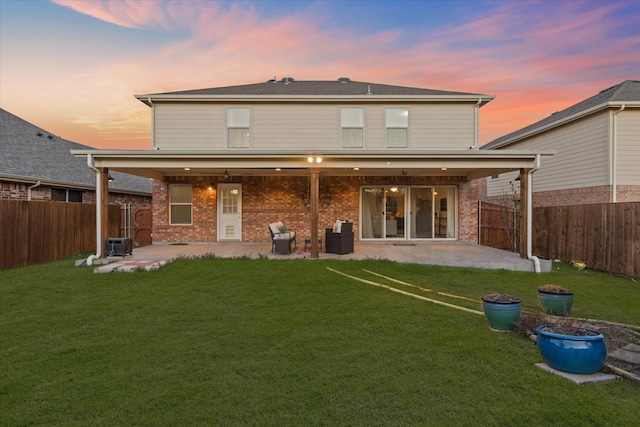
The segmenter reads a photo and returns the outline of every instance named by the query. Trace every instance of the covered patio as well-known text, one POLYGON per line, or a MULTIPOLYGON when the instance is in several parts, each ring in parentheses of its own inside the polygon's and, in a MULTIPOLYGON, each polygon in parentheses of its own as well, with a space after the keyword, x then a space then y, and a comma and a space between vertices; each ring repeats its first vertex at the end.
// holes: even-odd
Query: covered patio
MULTIPOLYGON (((319 252, 318 259, 362 260, 385 260, 403 263, 414 263, 432 265, 511 270, 534 272, 534 263, 527 259, 523 259, 516 253, 479 245, 459 242, 423 242, 409 243, 355 242, 355 252, 341 255, 319 252)), ((260 258, 279 259, 313 259, 310 249, 300 245, 291 254, 285 255, 272 254, 270 243, 225 242, 209 243, 157 244, 134 249, 133 254, 120 258, 110 258, 111 263, 97 267, 95 272, 131 271, 138 269, 156 269, 147 266, 160 266, 179 258, 211 256, 222 258, 247 257, 254 259, 260 258)), ((542 272, 549 272, 551 268, 551 261, 541 260, 542 272)))
MULTIPOLYGON (((469 150, 394 151, 364 152, 329 151, 310 154, 304 152, 272 152, 198 151, 188 152, 164 150, 149 151, 105 150, 72 150, 72 154, 87 158, 87 165, 96 172, 98 201, 97 242, 103 242, 106 235, 108 178, 110 169, 154 179, 166 187, 168 183, 186 182, 213 188, 213 184, 203 184, 209 181, 218 183, 253 181, 245 188, 270 179, 308 179, 308 211, 304 210, 301 230, 312 243, 308 255, 296 254, 291 255, 315 258, 326 257, 316 243, 322 236, 322 228, 328 221, 320 219, 320 180, 342 179, 354 186, 402 183, 406 186, 428 182, 430 186, 450 184, 467 193, 459 198, 460 212, 454 214, 459 220, 450 222, 457 227, 443 242, 414 240, 371 242, 360 237, 353 258, 381 258, 400 261, 429 263, 429 259, 420 257, 416 246, 427 252, 433 251, 434 263, 449 265, 462 262, 486 264, 484 253, 492 250, 486 247, 475 256, 456 256, 457 252, 447 253, 443 248, 471 247, 470 243, 477 241, 474 208, 478 198, 472 194, 472 180, 509 171, 518 171, 520 175, 520 194, 527 196, 521 199, 521 236, 518 247, 522 265, 531 265, 530 229, 532 173, 539 167, 541 157, 553 153, 521 150, 481 151, 469 150)), ((227 237, 217 233, 203 246, 232 247, 256 246, 257 238, 227 237)), ((248 216, 244 228, 246 235, 253 233, 262 236, 267 223, 279 219, 275 217, 258 221, 248 216)), ((356 207, 350 218, 358 222, 366 217, 356 207)), ((204 231, 219 230, 223 226, 212 221, 204 231)), ((169 238, 159 239, 164 242, 193 241, 197 239, 169 238)), ((96 254, 87 263, 102 257, 102 244, 98 243, 96 254)), ((252 210, 259 213, 263 206, 255 205, 252 210)), ((325 212, 328 218, 337 219, 335 214, 325 212)), ((518 258, 518 254, 510 254, 509 258, 518 258)), ((166 210, 166 204, 158 203, 160 207, 166 210)), ((267 249, 261 253, 269 254, 270 244, 267 249)))

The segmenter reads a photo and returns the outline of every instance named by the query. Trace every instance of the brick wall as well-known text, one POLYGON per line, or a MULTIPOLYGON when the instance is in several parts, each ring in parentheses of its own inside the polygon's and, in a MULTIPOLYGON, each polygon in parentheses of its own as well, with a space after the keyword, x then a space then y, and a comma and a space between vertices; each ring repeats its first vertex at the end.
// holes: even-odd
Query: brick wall
MULTIPOLYGON (((559 206, 587 204, 606 203, 611 202, 611 186, 596 186, 580 188, 567 189, 533 193, 533 207, 559 206)), ((625 186, 619 185, 617 195, 617 202, 635 202, 640 201, 640 185, 636 186, 628 185, 625 186)), ((512 198, 519 198, 519 195, 514 195, 486 197, 486 191, 484 191, 484 197, 480 196, 482 200, 491 203, 507 206, 512 206, 512 198)))
MULTIPOLYGON (((7 200, 28 200, 28 189, 32 184, 19 183, 3 181, 0 184, 0 199, 7 200)), ((136 203, 147 204, 151 202, 151 197, 138 195, 133 195, 122 193, 109 192, 109 203, 112 204, 136 203)), ((41 185, 31 190, 31 200, 36 201, 51 201, 51 186, 41 185)), ((82 203, 95 203, 95 191, 91 190, 82 190, 82 203)))
MULTIPOLYGON (((217 183, 242 183, 242 242, 270 242, 270 236, 267 227, 270 222, 280 221, 297 230, 299 243, 310 236, 310 208, 308 204, 308 177, 234 177, 229 181, 208 177, 175 177, 169 182, 153 181, 153 242, 214 242, 218 240, 216 227, 217 219, 217 183), (190 183, 193 189, 193 224, 185 226, 170 226, 167 193, 169 183, 190 183)), ((320 237, 324 236, 324 229, 330 227, 337 219, 353 221, 355 236, 358 240, 360 188, 365 185, 426 185, 431 186, 458 185, 459 193, 458 213, 459 217, 459 240, 477 242, 477 185, 475 181, 465 182, 462 177, 320 177, 318 230, 320 237)))
POLYGON ((461 182, 458 187, 459 190, 458 195, 459 199, 458 204, 458 240, 466 242, 478 242, 478 180, 461 182))

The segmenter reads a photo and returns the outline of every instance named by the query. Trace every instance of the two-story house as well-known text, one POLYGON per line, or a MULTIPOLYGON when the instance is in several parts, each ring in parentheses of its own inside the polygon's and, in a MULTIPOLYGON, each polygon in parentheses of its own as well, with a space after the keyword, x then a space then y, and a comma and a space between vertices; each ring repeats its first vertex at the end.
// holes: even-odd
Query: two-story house
MULTIPOLYGON (((155 242, 269 241, 268 224, 278 220, 297 230, 299 236, 315 241, 324 229, 339 219, 353 221, 356 238, 362 241, 384 241, 443 240, 477 242, 478 230, 477 205, 477 178, 513 171, 524 174, 540 165, 540 157, 551 153, 527 150, 478 151, 478 110, 494 97, 487 95, 395 86, 353 81, 347 78, 328 81, 299 81, 289 77, 255 84, 140 95, 135 97, 152 109, 152 150, 128 151, 74 152, 79 156, 91 156, 89 161, 101 171, 97 182, 102 182, 110 169, 153 178, 153 236, 155 242)), ((317 255, 317 246, 312 244, 312 256, 317 255)))
MULTIPOLYGON (((627 80, 553 114, 537 122, 499 138, 483 146, 481 150, 527 149, 553 150, 557 153, 545 163, 544 167, 537 173, 532 193, 534 206, 552 206, 580 204, 640 201, 640 80, 627 80)), ((486 180, 487 201, 499 204, 519 199, 520 190, 519 185, 513 185, 518 175, 516 171, 494 175, 486 180)))

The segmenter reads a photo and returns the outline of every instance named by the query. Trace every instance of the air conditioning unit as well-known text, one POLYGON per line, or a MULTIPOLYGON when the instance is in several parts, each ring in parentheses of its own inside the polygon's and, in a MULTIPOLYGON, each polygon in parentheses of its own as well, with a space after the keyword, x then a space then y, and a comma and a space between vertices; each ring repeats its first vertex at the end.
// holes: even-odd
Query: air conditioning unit
POLYGON ((132 254, 132 239, 128 238, 107 238, 105 245, 105 256, 124 256, 127 254, 132 254))

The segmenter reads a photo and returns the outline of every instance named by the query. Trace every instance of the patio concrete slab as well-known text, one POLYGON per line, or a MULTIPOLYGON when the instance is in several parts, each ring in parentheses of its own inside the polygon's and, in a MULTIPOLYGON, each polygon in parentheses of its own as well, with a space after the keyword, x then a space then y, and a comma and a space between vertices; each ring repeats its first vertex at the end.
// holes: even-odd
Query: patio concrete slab
MULTIPOLYGON (((319 259, 329 259, 386 260, 404 263, 416 263, 434 265, 511 270, 518 271, 534 271, 533 261, 521 258, 515 253, 475 244, 452 242, 356 242, 354 252, 342 255, 320 252, 319 259)), ((222 258, 244 257, 248 258, 291 259, 311 258, 310 249, 300 245, 294 248, 290 254, 283 255, 271 253, 271 243, 221 242, 207 243, 157 244, 133 249, 133 254, 113 260, 116 266, 96 268, 96 272, 119 271, 136 271, 135 264, 129 262, 170 262, 175 259, 180 258, 211 256, 222 258)), ((543 272, 551 271, 551 261, 542 261, 543 272)))
POLYGON ((599 382, 610 381, 618 378, 617 376, 603 373, 599 372, 594 374, 587 375, 581 374, 576 374, 559 371, 549 366, 545 363, 536 363, 535 365, 539 368, 547 372, 549 372, 564 378, 578 384, 592 383, 599 382))

